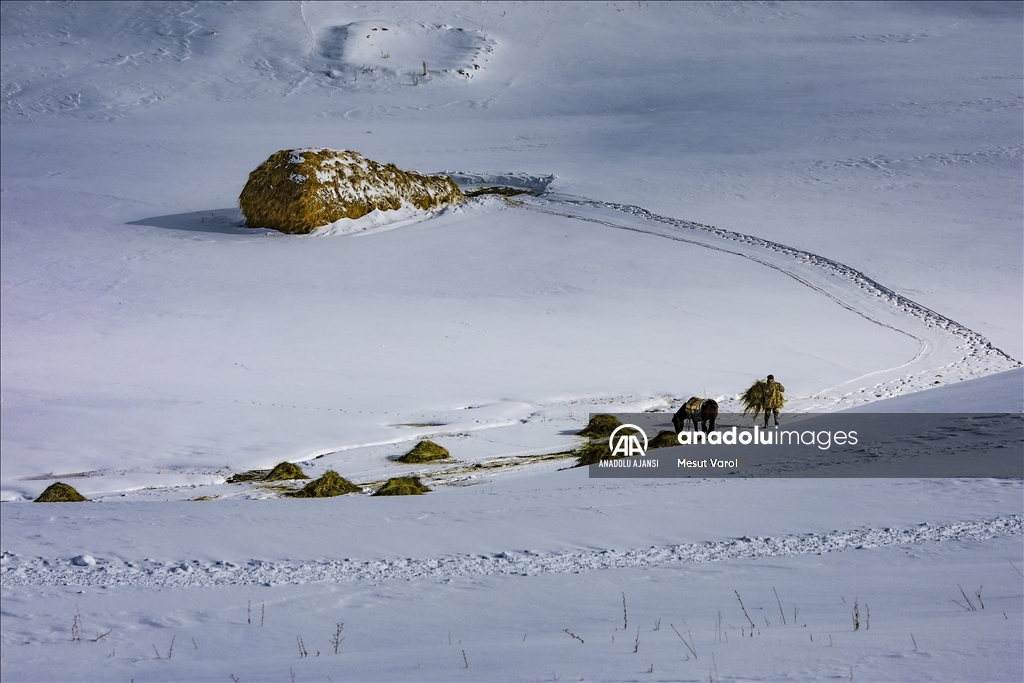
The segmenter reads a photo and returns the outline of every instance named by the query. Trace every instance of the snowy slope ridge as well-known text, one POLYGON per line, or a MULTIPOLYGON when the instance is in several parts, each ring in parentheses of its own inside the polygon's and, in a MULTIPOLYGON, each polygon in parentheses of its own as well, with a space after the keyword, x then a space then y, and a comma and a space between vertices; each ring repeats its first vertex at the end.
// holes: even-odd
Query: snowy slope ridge
MULTIPOLYGON (((849 401, 887 397, 920 390, 936 383, 933 377, 944 377, 946 381, 978 377, 1020 367, 1021 363, 993 345, 982 335, 892 290, 859 271, 835 260, 786 245, 732 231, 654 214, 642 207, 597 201, 554 194, 538 198, 516 199, 515 203, 528 209, 672 239, 740 256, 782 272, 876 324, 895 330, 915 339, 920 345, 920 352, 907 363, 860 377, 819 392, 805 405, 789 407, 804 410, 826 410, 840 408, 849 401), (867 381, 874 382, 870 386, 851 391, 847 388, 867 381)), ((736 407, 727 403, 727 410, 736 407)))
POLYGON ((934 526, 924 524, 908 529, 868 529, 778 538, 739 538, 726 541, 621 550, 614 549, 542 554, 506 551, 491 556, 469 555, 433 559, 353 560, 310 562, 273 562, 253 560, 243 565, 223 561, 209 562, 186 560, 166 562, 140 561, 112 561, 86 555, 69 558, 22 558, 5 551, 0 577, 4 586, 107 586, 184 587, 305 584, 315 582, 366 581, 424 579, 450 579, 454 577, 566 573, 660 566, 827 553, 932 542, 975 541, 1022 534, 1022 517, 1014 515, 983 521, 964 521, 934 526))

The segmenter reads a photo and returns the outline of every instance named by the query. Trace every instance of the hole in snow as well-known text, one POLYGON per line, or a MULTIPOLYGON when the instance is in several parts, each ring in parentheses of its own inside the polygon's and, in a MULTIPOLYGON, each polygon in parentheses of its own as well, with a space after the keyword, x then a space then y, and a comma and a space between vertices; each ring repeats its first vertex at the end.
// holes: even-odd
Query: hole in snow
POLYGON ((461 78, 472 78, 474 73, 486 68, 493 52, 495 41, 482 32, 443 25, 419 24, 390 24, 385 26, 378 22, 354 22, 340 26, 329 26, 321 29, 318 42, 319 55, 327 61, 323 66, 325 72, 333 76, 361 79, 384 75, 406 77, 417 76, 419 80, 428 80, 439 75, 444 75, 461 78))

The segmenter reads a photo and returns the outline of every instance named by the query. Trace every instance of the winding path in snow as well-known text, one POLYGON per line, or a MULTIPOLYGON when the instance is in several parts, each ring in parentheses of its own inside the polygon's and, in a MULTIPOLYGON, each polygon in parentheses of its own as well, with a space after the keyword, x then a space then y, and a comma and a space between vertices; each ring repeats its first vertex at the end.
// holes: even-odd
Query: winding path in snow
POLYGON ((920 349, 913 358, 898 366, 879 370, 824 390, 813 396, 807 406, 793 406, 802 409, 833 409, 928 388, 935 384, 935 375, 941 375, 944 383, 983 376, 1019 367, 1021 363, 996 347, 981 334, 896 292, 857 270, 838 261, 773 241, 715 227, 658 215, 638 206, 598 201, 543 191, 539 196, 522 196, 511 200, 514 205, 524 209, 656 236, 739 256, 782 272, 872 322, 916 339, 920 349), (865 388, 865 379, 872 384, 865 388))
POLYGON ((225 585, 293 585, 320 582, 363 581, 424 578, 441 579, 472 576, 531 575, 550 573, 574 573, 609 569, 668 566, 746 558, 751 559, 827 553, 858 549, 937 542, 981 540, 1022 534, 1022 518, 1014 514, 985 521, 963 521, 935 526, 922 524, 909 529, 880 528, 772 538, 745 537, 724 541, 622 550, 588 550, 553 553, 506 552, 490 555, 462 555, 431 559, 344 560, 311 562, 275 562, 252 560, 243 565, 228 562, 202 563, 196 560, 161 564, 79 559, 80 567, 71 560, 44 560, 40 558, 21 558, 5 552, 0 577, 3 586, 94 586, 199 587, 225 585))

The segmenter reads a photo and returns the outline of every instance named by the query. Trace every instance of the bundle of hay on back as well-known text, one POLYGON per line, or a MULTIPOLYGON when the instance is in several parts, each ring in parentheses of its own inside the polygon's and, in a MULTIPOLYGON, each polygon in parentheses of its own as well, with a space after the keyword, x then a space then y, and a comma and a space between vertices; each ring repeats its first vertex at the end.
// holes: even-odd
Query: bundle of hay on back
POLYGON ((307 479, 309 478, 298 465, 288 462, 282 462, 276 466, 264 477, 264 481, 279 481, 284 480, 307 479))
POLYGON ((33 502, 86 502, 89 500, 81 495, 74 487, 60 482, 56 482, 45 489, 39 497, 33 502))
POLYGON ((414 464, 425 463, 443 459, 447 459, 451 457, 448 450, 429 440, 422 440, 406 454, 397 459, 400 462, 414 464))
POLYGON ((588 424, 578 435, 589 438, 608 438, 616 428, 622 425, 622 422, 617 418, 611 415, 605 414, 600 414, 592 417, 588 424))
POLYGON ((309 483, 302 489, 292 494, 296 497, 309 498, 315 498, 332 497, 355 492, 361 492, 362 489, 332 470, 328 470, 323 476, 309 483))
POLYGON ((786 401, 783 395, 784 387, 776 382, 769 382, 758 379, 740 396, 740 400, 744 407, 743 415, 753 413, 755 419, 761 412, 782 408, 786 401))
POLYGON ((288 233, 305 234, 343 218, 357 219, 375 210, 391 210, 400 208, 405 204, 424 210, 431 210, 464 202, 465 197, 452 179, 446 176, 429 176, 400 170, 391 164, 382 165, 353 151, 340 151, 322 148, 280 150, 252 172, 239 198, 239 204, 247 226, 271 228, 288 233))
POLYGON ((391 478, 379 489, 372 495, 376 496, 421 495, 431 490, 431 489, 423 484, 418 476, 409 476, 403 477, 391 478))

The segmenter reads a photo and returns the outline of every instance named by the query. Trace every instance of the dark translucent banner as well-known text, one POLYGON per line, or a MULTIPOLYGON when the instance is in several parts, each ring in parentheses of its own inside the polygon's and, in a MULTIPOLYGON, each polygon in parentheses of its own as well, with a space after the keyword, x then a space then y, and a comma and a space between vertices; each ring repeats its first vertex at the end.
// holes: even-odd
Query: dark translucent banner
POLYGON ((959 414, 869 414, 861 413, 781 414, 779 426, 764 427, 764 418, 730 414, 718 415, 713 432, 695 429, 691 422, 676 433, 670 413, 614 413, 622 425, 610 437, 590 438, 590 452, 602 451, 601 460, 589 465, 591 478, 819 477, 824 478, 1024 478, 1024 415, 1011 413, 959 414))

